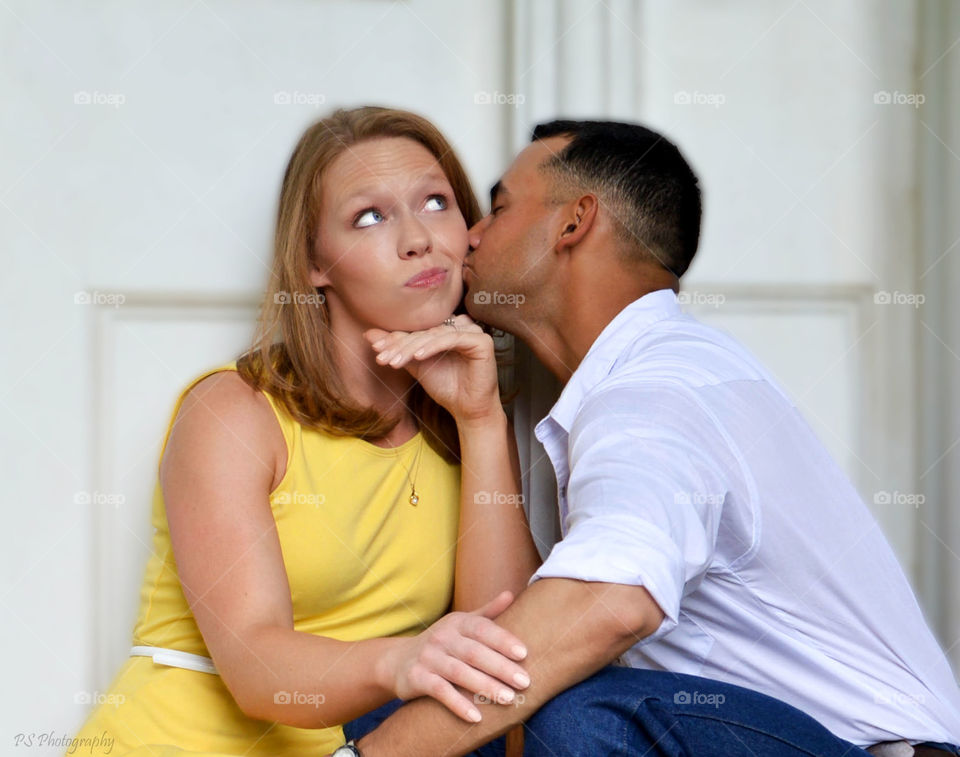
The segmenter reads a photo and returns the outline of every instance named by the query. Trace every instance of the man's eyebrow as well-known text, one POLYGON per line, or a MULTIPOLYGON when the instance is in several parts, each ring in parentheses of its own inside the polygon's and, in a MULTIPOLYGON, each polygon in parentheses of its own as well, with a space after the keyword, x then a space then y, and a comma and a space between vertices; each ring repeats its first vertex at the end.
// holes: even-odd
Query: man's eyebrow
POLYGON ((492 207, 497 197, 500 193, 504 193, 508 194, 509 190, 504 186, 502 180, 498 180, 490 189, 490 202, 492 207))

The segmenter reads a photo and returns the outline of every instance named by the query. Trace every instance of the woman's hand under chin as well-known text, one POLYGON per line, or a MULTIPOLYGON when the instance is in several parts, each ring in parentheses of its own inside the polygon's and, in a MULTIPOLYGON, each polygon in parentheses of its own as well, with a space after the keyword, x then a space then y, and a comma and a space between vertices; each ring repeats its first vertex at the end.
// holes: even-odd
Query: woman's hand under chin
POLYGON ((493 339, 487 334, 466 314, 454 317, 454 325, 440 325, 427 330, 407 333, 402 331, 390 332, 378 329, 369 330, 363 334, 377 353, 376 359, 379 364, 407 370, 436 402, 448 410, 459 425, 482 422, 500 417, 503 412, 499 397, 498 381, 493 339))

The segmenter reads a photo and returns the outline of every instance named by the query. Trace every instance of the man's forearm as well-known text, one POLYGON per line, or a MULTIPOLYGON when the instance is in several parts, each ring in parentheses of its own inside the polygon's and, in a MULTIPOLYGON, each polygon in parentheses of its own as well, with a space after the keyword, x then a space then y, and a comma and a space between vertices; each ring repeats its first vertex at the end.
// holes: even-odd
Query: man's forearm
POLYGON ((422 698, 405 705, 373 732, 359 742, 363 757, 410 757, 461 755, 495 738, 529 717, 554 696, 602 668, 660 625, 663 615, 643 587, 584 582, 565 579, 542 579, 525 591, 497 622, 525 641, 529 652, 524 664, 531 677, 531 685, 518 695, 514 704, 478 704, 483 720, 475 725, 466 724, 432 699, 422 698))

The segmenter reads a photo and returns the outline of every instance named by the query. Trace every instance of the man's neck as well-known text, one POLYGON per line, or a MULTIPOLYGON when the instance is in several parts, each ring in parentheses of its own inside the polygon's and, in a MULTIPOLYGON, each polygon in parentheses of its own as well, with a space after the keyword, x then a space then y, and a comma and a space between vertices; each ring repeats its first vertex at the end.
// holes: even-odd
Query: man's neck
POLYGON ((580 290, 572 289, 553 312, 553 318, 519 324, 515 332, 516 336, 524 341, 542 364, 565 385, 600 334, 621 311, 633 302, 651 292, 663 289, 676 289, 674 282, 665 278, 630 286, 621 286, 602 293, 595 289, 580 290))

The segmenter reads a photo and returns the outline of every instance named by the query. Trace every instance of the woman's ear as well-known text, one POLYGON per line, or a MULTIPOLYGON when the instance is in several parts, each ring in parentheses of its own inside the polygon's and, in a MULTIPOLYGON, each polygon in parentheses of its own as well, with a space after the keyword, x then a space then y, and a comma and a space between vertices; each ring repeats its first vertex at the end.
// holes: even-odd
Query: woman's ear
POLYGON ((322 262, 320 258, 319 243, 319 231, 308 234, 307 249, 309 258, 308 267, 309 265, 308 279, 311 284, 316 287, 324 287, 329 285, 330 281, 326 267, 322 262))
POLYGON ((595 194, 587 194, 580 197, 574 202, 569 203, 560 221, 564 224, 556 246, 557 250, 569 249, 580 243, 592 227, 597 215, 599 201, 595 194))
POLYGON ((308 278, 311 284, 316 287, 326 287, 330 282, 328 275, 317 267, 315 263, 311 262, 308 274, 308 278))
POLYGON ((316 287, 323 287, 330 284, 329 276, 325 265, 321 269, 319 252, 312 236, 309 246, 310 254, 308 277, 309 282, 316 287))

